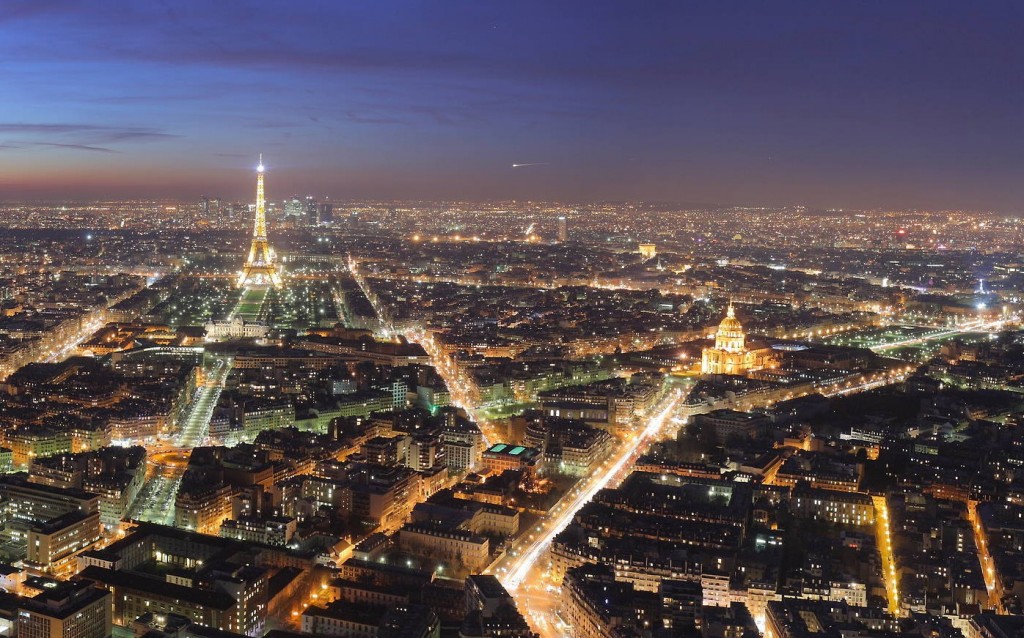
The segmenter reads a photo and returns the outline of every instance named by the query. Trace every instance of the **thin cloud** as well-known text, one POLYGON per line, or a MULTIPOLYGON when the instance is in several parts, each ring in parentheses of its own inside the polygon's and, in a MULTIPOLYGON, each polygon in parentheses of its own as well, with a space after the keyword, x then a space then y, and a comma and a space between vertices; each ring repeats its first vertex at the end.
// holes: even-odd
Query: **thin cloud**
POLYGON ((0 132, 29 133, 62 133, 79 132, 85 130, 95 130, 97 127, 91 125, 73 124, 48 124, 26 123, 0 123, 0 132))
POLYGON ((370 115, 366 115, 351 111, 344 114, 345 119, 350 122, 360 124, 381 124, 385 125, 392 124, 400 124, 404 123, 402 119, 391 117, 370 115))
POLYGON ((88 98, 84 101, 100 104, 129 105, 158 103, 161 104, 173 101, 193 102, 199 100, 208 99, 212 96, 208 93, 196 92, 194 93, 166 94, 155 94, 147 95, 143 94, 133 95, 122 95, 88 98))
POLYGON ((112 130, 105 134, 108 142, 160 140, 180 137, 176 135, 150 129, 137 129, 129 130, 112 130))
POLYGON ((52 148, 57 148, 92 152, 109 153, 119 153, 119 151, 112 149, 103 147, 93 146, 82 144, 65 143, 43 142, 32 142, 32 146, 52 148))
POLYGON ((0 123, 0 133, 43 135, 70 138, 74 138, 64 143, 90 145, 135 141, 160 140, 174 138, 179 136, 153 128, 145 127, 120 127, 75 123, 17 123, 0 123))

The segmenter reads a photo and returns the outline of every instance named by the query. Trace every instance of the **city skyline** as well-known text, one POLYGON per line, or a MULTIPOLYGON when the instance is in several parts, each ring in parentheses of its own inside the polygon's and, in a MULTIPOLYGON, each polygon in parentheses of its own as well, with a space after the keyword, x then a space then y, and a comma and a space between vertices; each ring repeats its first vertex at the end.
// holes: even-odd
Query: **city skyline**
POLYGON ((777 2, 385 0, 381 2, 11 0, 0 3, 0 568, 0 638, 320 638, 1024 638, 1024 183, 1020 179, 1024 5, 1006 2, 777 2))
POLYGON ((641 11, 614 3, 425 6, 401 2, 351 8, 312 4, 287 9, 263 2, 228 8, 186 3, 169 8, 125 3, 13 2, 0 8, 0 23, 9 35, 0 46, 7 97, 0 119, 0 200, 133 197, 193 199, 203 194, 248 200, 243 184, 258 152, 267 152, 279 194, 310 193, 344 199, 634 200, 830 208, 916 208, 1018 211, 1023 194, 1017 146, 1023 92, 1018 83, 1021 44, 1012 31, 1021 10, 1010 2, 968 7, 952 2, 825 7, 814 3, 787 2, 767 8, 749 3, 698 9, 674 3, 653 3, 641 11))

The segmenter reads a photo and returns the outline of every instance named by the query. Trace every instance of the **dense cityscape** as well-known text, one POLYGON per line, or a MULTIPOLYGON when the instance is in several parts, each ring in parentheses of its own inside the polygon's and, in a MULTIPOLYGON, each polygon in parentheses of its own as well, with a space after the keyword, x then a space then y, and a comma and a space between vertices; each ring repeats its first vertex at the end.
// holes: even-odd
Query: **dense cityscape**
POLYGON ((259 163, 253 201, 8 203, 2 259, 0 486, 4 507, 1 622, 19 635, 44 622, 87 636, 125 632, 158 636, 680 636, 776 638, 803 630, 809 613, 820 628, 853 627, 861 636, 911 631, 952 638, 1003 630, 1021 610, 1024 452, 1024 333, 1021 329, 1022 224, 1011 216, 965 212, 689 209, 644 204, 571 206, 551 203, 373 203, 273 197, 273 176, 259 163))
POLYGON ((1023 13, 1012 3, 824 3, 532 2, 173 2, 11 0, 0 4, 0 453, 0 638, 1024 638, 1024 217, 1020 154, 1023 13))

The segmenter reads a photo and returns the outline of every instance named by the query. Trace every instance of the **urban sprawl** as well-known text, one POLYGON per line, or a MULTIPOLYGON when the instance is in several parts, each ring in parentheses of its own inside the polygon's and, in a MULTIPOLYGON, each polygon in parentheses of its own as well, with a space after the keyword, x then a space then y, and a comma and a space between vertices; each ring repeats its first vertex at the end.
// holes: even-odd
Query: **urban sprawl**
POLYGON ((598 637, 834 638, 1010 638, 1024 631, 1024 336, 1020 324, 1024 283, 1024 224, 1016 217, 965 211, 812 210, 801 208, 696 208, 644 203, 575 205, 531 202, 360 202, 301 196, 282 198, 260 163, 254 200, 62 202, 0 204, 0 633, 45 636, 463 638, 598 637))

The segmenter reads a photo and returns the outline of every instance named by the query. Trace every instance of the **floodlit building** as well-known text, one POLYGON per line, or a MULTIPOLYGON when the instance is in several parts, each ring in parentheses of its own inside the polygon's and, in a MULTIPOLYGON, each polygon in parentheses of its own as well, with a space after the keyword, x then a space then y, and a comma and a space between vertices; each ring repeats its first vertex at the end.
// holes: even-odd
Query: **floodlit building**
POLYGON ((483 466, 489 473, 498 474, 507 470, 527 469, 529 471, 533 471, 542 457, 540 451, 535 448, 498 443, 486 450, 483 454, 483 466))
POLYGON ((19 609, 16 624, 16 635, 25 638, 105 638, 111 635, 112 630, 111 593, 81 581, 56 584, 23 603, 19 609))
POLYGON ((726 316, 720 324, 715 335, 715 346, 703 349, 701 372, 707 374, 745 375, 749 371, 769 367, 773 367, 777 364, 772 349, 768 347, 749 348, 742 324, 736 317, 731 303, 726 316))

